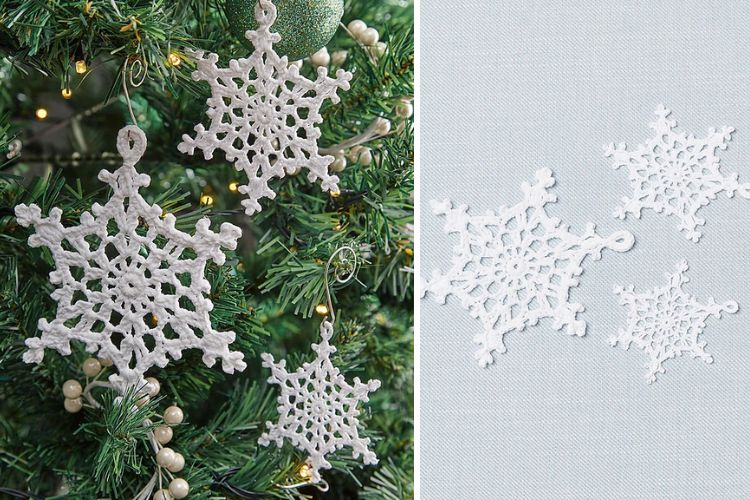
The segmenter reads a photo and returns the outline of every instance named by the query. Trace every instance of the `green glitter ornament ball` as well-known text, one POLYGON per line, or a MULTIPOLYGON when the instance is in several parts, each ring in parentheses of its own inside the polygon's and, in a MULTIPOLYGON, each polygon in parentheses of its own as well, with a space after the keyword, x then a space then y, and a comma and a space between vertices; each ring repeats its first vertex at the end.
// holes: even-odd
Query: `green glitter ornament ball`
MULTIPOLYGON (((278 32, 282 40, 274 46, 275 52, 281 56, 286 55, 290 61, 298 60, 313 54, 329 42, 336 30, 343 15, 343 0, 277 0, 273 3, 277 9, 277 19, 271 27, 271 32, 278 32)), ((231 33, 240 40, 248 49, 253 50, 251 42, 245 38, 245 30, 256 29, 258 25, 255 16, 256 0, 226 0, 226 11, 231 33)))

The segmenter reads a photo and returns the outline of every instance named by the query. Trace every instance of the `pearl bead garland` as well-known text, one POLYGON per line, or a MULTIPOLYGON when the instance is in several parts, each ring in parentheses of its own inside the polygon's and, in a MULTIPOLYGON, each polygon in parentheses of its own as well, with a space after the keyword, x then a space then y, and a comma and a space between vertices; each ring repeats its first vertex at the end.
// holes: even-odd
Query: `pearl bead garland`
POLYGON ((189 485, 187 481, 181 478, 174 478, 170 483, 169 487, 169 491, 175 499, 180 499, 184 498, 188 495, 189 489, 189 485))
POLYGON ((373 28, 367 28, 360 34, 358 38, 364 45, 371 46, 375 45, 379 40, 379 34, 377 30, 373 28))
POLYGON ((334 161, 330 164, 329 169, 333 172, 337 172, 335 173, 341 172, 345 169, 346 165, 346 159, 342 150, 335 153, 335 157, 334 161))
POLYGON ((155 439, 161 444, 164 445, 168 443, 172 439, 173 435, 173 431, 171 427, 164 425, 158 427, 153 431, 155 439))
POLYGON ((326 47, 324 47, 319 50, 310 56, 310 60, 314 66, 328 66, 331 60, 331 58, 326 47))
POLYGON ((66 398, 64 401, 64 407, 67 412, 72 413, 77 413, 82 409, 83 405, 82 399, 79 397, 75 398, 66 398))
POLYGON ((101 362, 95 358, 89 358, 84 361, 82 366, 82 370, 87 377, 94 377, 99 374, 102 368, 101 362))
POLYGON ((146 380, 147 384, 146 390, 147 388, 147 393, 151 398, 155 397, 159 393, 160 389, 160 383, 156 378, 152 377, 147 377, 146 380))
POLYGON ((395 112, 397 116, 404 119, 409 118, 413 115, 413 105, 408 102, 402 102, 397 104, 395 108, 395 112))
POLYGON ((169 425, 173 425, 180 424, 183 420, 184 416, 182 411, 179 407, 175 406, 170 406, 165 410, 164 415, 164 422, 169 425))
POLYGON ((175 452, 173 461, 166 467, 170 472, 175 473, 180 472, 184 468, 185 462, 183 455, 179 453, 175 452))
POLYGON ((363 32, 367 29, 367 25, 363 21, 359 20, 353 20, 348 24, 347 28, 356 38, 363 32))
POLYGON ((162 467, 166 467, 173 462, 175 456, 175 452, 170 448, 164 447, 157 452, 156 457, 156 463, 162 467))
POLYGON ((345 50, 334 51, 331 55, 331 63, 336 66, 341 66, 346 60, 349 53, 345 50))
MULTIPOLYGON (((170 442, 174 436, 174 432, 171 426, 182 423, 184 416, 183 410, 174 404, 164 411, 163 419, 164 425, 160 425, 152 431, 154 445, 160 448, 156 453, 155 460, 159 467, 165 468, 172 473, 180 472, 185 467, 185 460, 183 455, 164 445, 170 442)), ((65 410, 70 413, 80 412, 83 407, 82 397, 84 390, 79 382, 74 379, 69 379, 62 385, 62 392, 65 397, 64 404, 65 410)), ((153 500, 179 500, 188 496, 189 490, 189 484, 184 478, 173 478, 167 490, 163 488, 156 491, 153 496, 153 500)), ((140 407, 147 403, 160 392, 160 382, 152 376, 145 379, 147 383, 141 390, 135 404, 140 407)), ((111 366, 113 362, 100 358, 87 358, 82 365, 82 370, 86 377, 96 377, 101 371, 103 367, 111 366)), ((115 399, 115 401, 122 400, 122 395, 115 399)), ((143 423, 150 424, 150 420, 143 423)), ((88 384, 85 391, 89 390, 88 384)))
POLYGON ((73 399, 80 397, 82 393, 82 386, 77 380, 71 379, 64 382, 62 389, 63 393, 66 398, 73 399))
POLYGON ((159 489, 161 490, 157 490, 153 497, 153 500, 173 500, 173 497, 169 491, 170 490, 164 489, 159 489))
POLYGON ((347 28, 353 37, 365 46, 370 47, 370 52, 373 57, 381 57, 385 52, 387 48, 386 44, 380 41, 380 34, 376 29, 369 27, 362 20, 353 20, 348 24, 347 28))

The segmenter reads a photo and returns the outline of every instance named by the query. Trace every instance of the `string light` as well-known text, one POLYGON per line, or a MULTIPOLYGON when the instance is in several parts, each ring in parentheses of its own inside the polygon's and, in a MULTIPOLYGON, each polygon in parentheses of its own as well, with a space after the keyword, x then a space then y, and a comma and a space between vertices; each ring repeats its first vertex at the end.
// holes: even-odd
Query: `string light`
POLYGON ((326 304, 317 304, 315 308, 315 312, 320 315, 324 316, 328 315, 329 311, 329 310, 326 304))
POLYGON ((167 57, 168 64, 174 67, 177 67, 181 64, 182 60, 178 53, 174 52, 170 52, 167 57))
POLYGON ((75 69, 76 73, 81 74, 82 74, 86 73, 88 69, 85 60, 79 60, 75 62, 75 69))
POLYGON ((312 471, 309 465, 305 463, 300 466, 298 473, 301 478, 306 479, 310 479, 312 476, 312 471))
POLYGON ((330 191, 330 196, 333 198, 337 198, 341 195, 341 191, 330 191))
POLYGON ((42 120, 46 119, 48 116, 48 112, 46 108, 41 107, 36 110, 35 114, 37 118, 37 119, 42 120))
POLYGON ((65 88, 61 90, 61 94, 64 99, 68 100, 72 98, 73 94, 71 89, 69 88, 65 88))
POLYGON ((209 206, 213 205, 214 201, 214 199, 211 195, 207 194, 203 194, 200 198, 200 204, 203 205, 209 206))
POLYGON ((233 181, 229 183, 228 188, 230 192, 237 192, 240 184, 238 181, 233 181))

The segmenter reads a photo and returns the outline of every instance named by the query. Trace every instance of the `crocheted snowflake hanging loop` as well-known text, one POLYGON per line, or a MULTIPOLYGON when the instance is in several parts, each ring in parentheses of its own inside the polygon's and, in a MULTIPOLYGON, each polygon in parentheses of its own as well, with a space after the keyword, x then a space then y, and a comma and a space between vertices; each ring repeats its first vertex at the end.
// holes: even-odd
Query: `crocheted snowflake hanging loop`
POLYGON ((642 293, 636 293, 633 285, 626 287, 615 287, 614 293, 619 296, 619 303, 629 307, 627 328, 619 330, 617 335, 609 338, 610 345, 615 346, 619 343, 627 350, 632 343, 638 348, 644 350, 649 358, 647 378, 649 384, 655 382, 658 373, 666 373, 663 364, 666 360, 688 354, 709 364, 713 362, 713 357, 705 352, 706 343, 698 340, 706 325, 707 318, 711 316, 720 318, 722 313, 735 314, 739 308, 735 301, 728 301, 718 305, 711 296, 706 304, 702 304, 693 296, 683 290, 683 285, 690 280, 684 274, 688 269, 688 262, 683 260, 677 264, 677 273, 667 273, 668 285, 642 293))
POLYGON ((229 61, 229 68, 217 68, 218 56, 212 53, 205 57, 203 52, 191 52, 198 69, 191 74, 194 80, 206 80, 211 87, 212 95, 207 101, 208 108, 206 114, 211 120, 208 130, 201 123, 195 126, 195 139, 185 134, 177 149, 192 156, 196 148, 202 150, 205 159, 211 160, 216 149, 222 150, 238 171, 244 171, 248 178, 248 183, 239 187, 238 191, 246 196, 242 203, 248 216, 262 210, 259 200, 263 198, 273 199, 277 195, 269 186, 269 180, 307 169, 310 182, 320 180, 323 191, 338 191, 338 177, 328 173, 328 167, 334 160, 333 156, 320 154, 317 143, 321 133, 316 125, 323 121, 319 110, 326 99, 338 104, 337 89, 348 90, 352 74, 341 69, 337 70, 335 79, 327 76, 327 68, 319 67, 316 81, 312 81, 299 74, 299 67, 288 64, 287 56, 279 57, 273 49, 273 43, 280 41, 280 35, 269 30, 276 18, 276 8, 270 0, 259 0, 255 11, 259 26, 257 30, 248 30, 245 35, 254 45, 255 51, 248 57, 229 61))
POLYGON ((660 104, 656 110, 657 120, 648 125, 655 133, 654 137, 636 147, 633 151, 628 151, 625 143, 605 145, 605 155, 613 159, 613 168, 627 167, 630 183, 634 191, 632 198, 622 197, 623 204, 615 209, 614 216, 624 220, 630 213, 639 219, 643 208, 679 218, 679 229, 691 241, 698 242, 702 235, 698 228, 705 224, 705 220, 697 216, 697 212, 723 191, 731 198, 737 193, 744 198, 750 199, 750 184, 739 184, 737 172, 725 176, 720 170, 720 160, 716 155, 717 149, 726 149, 734 129, 726 126, 718 131, 711 127, 703 140, 676 130, 677 121, 667 118, 672 112, 660 104))
POLYGON ((546 190, 556 182, 550 169, 537 170, 535 184, 522 183, 523 200, 512 207, 502 207, 496 212, 489 211, 484 215, 470 215, 466 204, 456 207, 448 200, 432 203, 434 213, 446 217, 445 233, 459 235, 459 243, 454 249, 451 268, 445 274, 437 271, 422 286, 423 295, 432 294, 439 303, 444 304, 448 295, 456 296, 473 317, 481 320, 485 331, 475 336, 474 341, 481 346, 475 355, 481 367, 494 362, 493 352, 503 353, 507 350, 502 339, 509 331, 520 331, 537 324, 541 318, 552 318, 552 327, 571 335, 584 336, 587 324, 576 317, 584 309, 583 305, 569 302, 570 289, 578 285, 584 259, 590 256, 597 261, 605 248, 623 253, 632 247, 635 239, 631 233, 622 230, 604 238, 596 233, 594 224, 588 224, 582 237, 571 233, 568 225, 546 213, 545 204, 557 202, 557 197, 546 190))
POLYGON ((305 363, 294 372, 287 372, 285 359, 275 364, 273 356, 267 353, 262 354, 263 366, 271 369, 272 374, 267 382, 281 386, 281 394, 278 399, 278 423, 266 422, 268 431, 263 433, 257 442, 265 447, 274 441, 280 448, 286 438, 298 449, 308 454, 307 462, 311 470, 311 483, 321 482, 320 470, 332 468, 325 456, 346 446, 351 447, 353 459, 362 456, 363 463, 373 465, 378 463, 375 453, 369 450, 370 438, 360 438, 358 429, 360 425, 358 403, 370 401, 368 394, 380 387, 380 380, 370 380, 363 384, 358 377, 354 377, 354 385, 350 385, 329 358, 337 348, 329 343, 333 333, 333 325, 325 320, 320 327, 321 342, 310 346, 317 356, 313 363, 305 363))
POLYGON ((97 177, 111 186, 113 194, 104 206, 94 203, 90 212, 81 213, 79 226, 66 227, 61 224, 62 210, 54 207, 45 219, 37 205, 18 205, 15 210, 19 224, 25 227, 33 225, 37 232, 28 238, 31 247, 45 246, 51 251, 55 264, 49 280, 58 287, 50 296, 58 303, 54 321, 38 320, 42 338, 27 338, 28 351, 23 355, 26 363, 42 362, 45 348, 53 348, 63 355, 71 354, 70 341, 84 342, 87 351, 112 360, 119 372, 108 377, 113 386, 123 393, 130 387, 145 385, 144 374, 154 366, 164 368, 168 363, 167 355, 176 360, 181 358, 183 350, 195 348, 203 351, 203 362, 210 367, 220 358, 225 373, 244 370, 243 353, 229 351, 228 347, 235 339, 234 332, 217 332, 211 326, 209 313, 214 306, 207 297, 211 286, 204 276, 206 263, 210 260, 221 266, 226 259, 222 248, 233 250, 241 233, 240 229, 229 223, 222 223, 219 233, 211 232, 208 217, 197 222, 195 235, 191 236, 176 229, 174 214, 163 214, 159 205, 149 205, 137 190, 150 184, 149 176, 137 172, 134 166, 144 153, 147 143, 144 133, 136 126, 126 126, 118 132, 117 147, 124 164, 113 172, 102 170, 97 177))

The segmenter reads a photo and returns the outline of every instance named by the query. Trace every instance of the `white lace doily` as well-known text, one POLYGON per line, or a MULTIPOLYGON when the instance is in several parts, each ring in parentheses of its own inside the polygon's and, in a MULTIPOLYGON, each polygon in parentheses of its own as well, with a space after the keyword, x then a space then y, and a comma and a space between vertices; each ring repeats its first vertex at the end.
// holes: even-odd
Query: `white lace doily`
POLYGON ((312 480, 317 483, 321 480, 320 469, 332 468, 325 456, 347 446, 352 448, 352 457, 357 458, 361 455, 365 464, 378 464, 375 452, 368 450, 369 438, 360 438, 358 432, 360 412, 357 408, 358 404, 369 400, 368 393, 378 389, 381 381, 371 380, 365 384, 355 377, 353 386, 346 382, 345 378, 331 362, 330 357, 337 349, 329 343, 333 330, 331 323, 325 321, 320 326, 321 343, 311 345, 317 356, 314 362, 305 364, 292 373, 287 372, 285 359, 275 364, 273 357, 265 352, 262 356, 263 366, 271 369, 272 375, 267 382, 281 386, 281 395, 278 399, 279 423, 267 422, 268 432, 262 434, 258 442, 265 447, 274 441, 280 448, 286 438, 297 448, 309 454, 308 463, 312 470, 312 480))
POLYGON ((50 273, 50 282, 58 286, 51 296, 57 303, 56 318, 51 322, 40 318, 41 338, 28 338, 24 362, 41 363, 45 348, 53 348, 65 356, 71 353, 70 340, 84 342, 87 351, 112 360, 120 373, 109 376, 112 384, 121 391, 131 386, 144 384, 143 374, 152 366, 165 367, 169 357, 180 360, 183 350, 195 348, 203 351, 203 362, 210 367, 219 358, 226 373, 245 369, 242 353, 230 351, 228 347, 235 339, 235 332, 217 332, 211 326, 209 314, 213 306, 207 296, 211 286, 204 276, 206 263, 210 260, 222 265, 226 258, 221 248, 234 249, 241 233, 239 228, 229 223, 222 223, 219 233, 211 232, 209 218, 198 220, 194 237, 175 229, 176 218, 170 213, 162 218, 162 209, 157 205, 149 205, 137 190, 150 184, 149 175, 138 174, 134 166, 146 150, 146 137, 138 127, 128 126, 119 131, 117 146, 125 163, 113 172, 102 170, 97 177, 112 187, 112 196, 104 206, 94 203, 91 212, 82 213, 79 226, 64 227, 61 221, 62 211, 58 208, 51 209, 48 218, 42 217, 38 205, 18 205, 15 210, 18 221, 23 226, 34 226, 37 232, 28 239, 31 247, 46 246, 51 252, 57 268, 50 273), (136 231, 139 226, 146 229, 145 235, 136 231))
POLYGON ((522 183, 523 200, 512 207, 502 207, 496 212, 488 212, 484 215, 469 215, 466 204, 455 208, 450 201, 433 202, 433 213, 446 217, 445 232, 459 234, 459 243, 454 249, 451 269, 444 273, 436 272, 422 287, 423 295, 430 293, 442 304, 450 294, 456 296, 472 317, 481 319, 484 331, 473 339, 481 346, 476 355, 480 365, 485 366, 493 362, 492 352, 505 353, 503 335, 514 330, 522 330, 544 318, 551 318, 555 329, 562 330, 571 335, 584 336, 587 323, 577 319, 578 313, 584 310, 583 306, 569 301, 570 289, 577 286, 583 260, 589 256, 599 260, 605 247, 621 253, 629 250, 634 242, 633 234, 621 230, 607 237, 597 235, 594 224, 588 224, 582 237, 571 233, 567 225, 546 213, 545 204, 557 201, 555 196, 547 191, 555 182, 550 169, 536 171, 535 184, 522 183))
POLYGON ((656 110, 657 120, 649 125, 656 135, 629 152, 625 143, 605 146, 605 154, 613 159, 613 168, 627 167, 629 179, 634 192, 631 198, 622 197, 623 204, 615 209, 614 216, 624 220, 630 213, 639 219, 643 208, 679 218, 679 229, 691 241, 698 242, 702 234, 697 228, 705 224, 705 220, 697 216, 697 212, 723 191, 731 198, 736 192, 745 198, 750 198, 750 184, 739 184, 737 173, 724 175, 720 170, 720 160, 716 155, 717 149, 726 149, 734 129, 724 126, 719 131, 709 128, 707 138, 700 139, 691 134, 675 131, 676 121, 667 118, 672 113, 661 104, 656 110))
POLYGON ((338 191, 338 176, 328 174, 328 167, 334 160, 333 156, 320 156, 317 141, 321 133, 315 125, 323 121, 319 109, 327 98, 335 103, 339 102, 338 89, 348 90, 351 73, 338 69, 335 79, 327 77, 327 67, 319 67, 317 79, 312 81, 300 75, 298 66, 288 64, 286 56, 280 58, 273 50, 273 43, 280 41, 280 35, 269 31, 276 18, 276 7, 268 0, 260 0, 256 6, 255 13, 259 26, 257 30, 246 31, 246 37, 254 44, 254 51, 249 57, 229 61, 229 68, 217 68, 218 57, 215 53, 204 57, 203 52, 192 52, 197 64, 197 70, 192 73, 192 79, 208 81, 213 95, 207 100, 208 108, 206 114, 211 120, 208 130, 201 123, 195 127, 195 139, 185 134, 178 148, 182 153, 194 154, 195 147, 202 150, 205 159, 211 159, 216 149, 222 150, 238 171, 245 171, 249 183, 239 186, 239 192, 247 197, 242 203, 248 216, 261 210, 260 199, 276 197, 267 183, 273 178, 280 178, 306 167, 310 182, 320 180, 323 191, 338 191))
POLYGON ((731 300, 719 305, 710 296, 707 304, 701 304, 695 297, 683 291, 683 285, 690 280, 683 274, 688 270, 688 263, 684 260, 677 264, 677 272, 666 275, 669 282, 666 286, 658 287, 643 293, 636 293, 632 285, 625 288, 615 287, 614 291, 619 297, 620 304, 628 307, 627 328, 619 330, 617 336, 610 337, 609 342, 613 347, 620 343, 625 350, 632 344, 645 351, 649 359, 647 364, 648 372, 646 376, 649 383, 656 381, 657 373, 664 373, 663 363, 667 360, 687 354, 709 363, 713 363, 713 358, 705 352, 706 343, 698 340, 706 325, 706 321, 709 316, 720 318, 722 313, 737 313, 739 304, 731 300))

